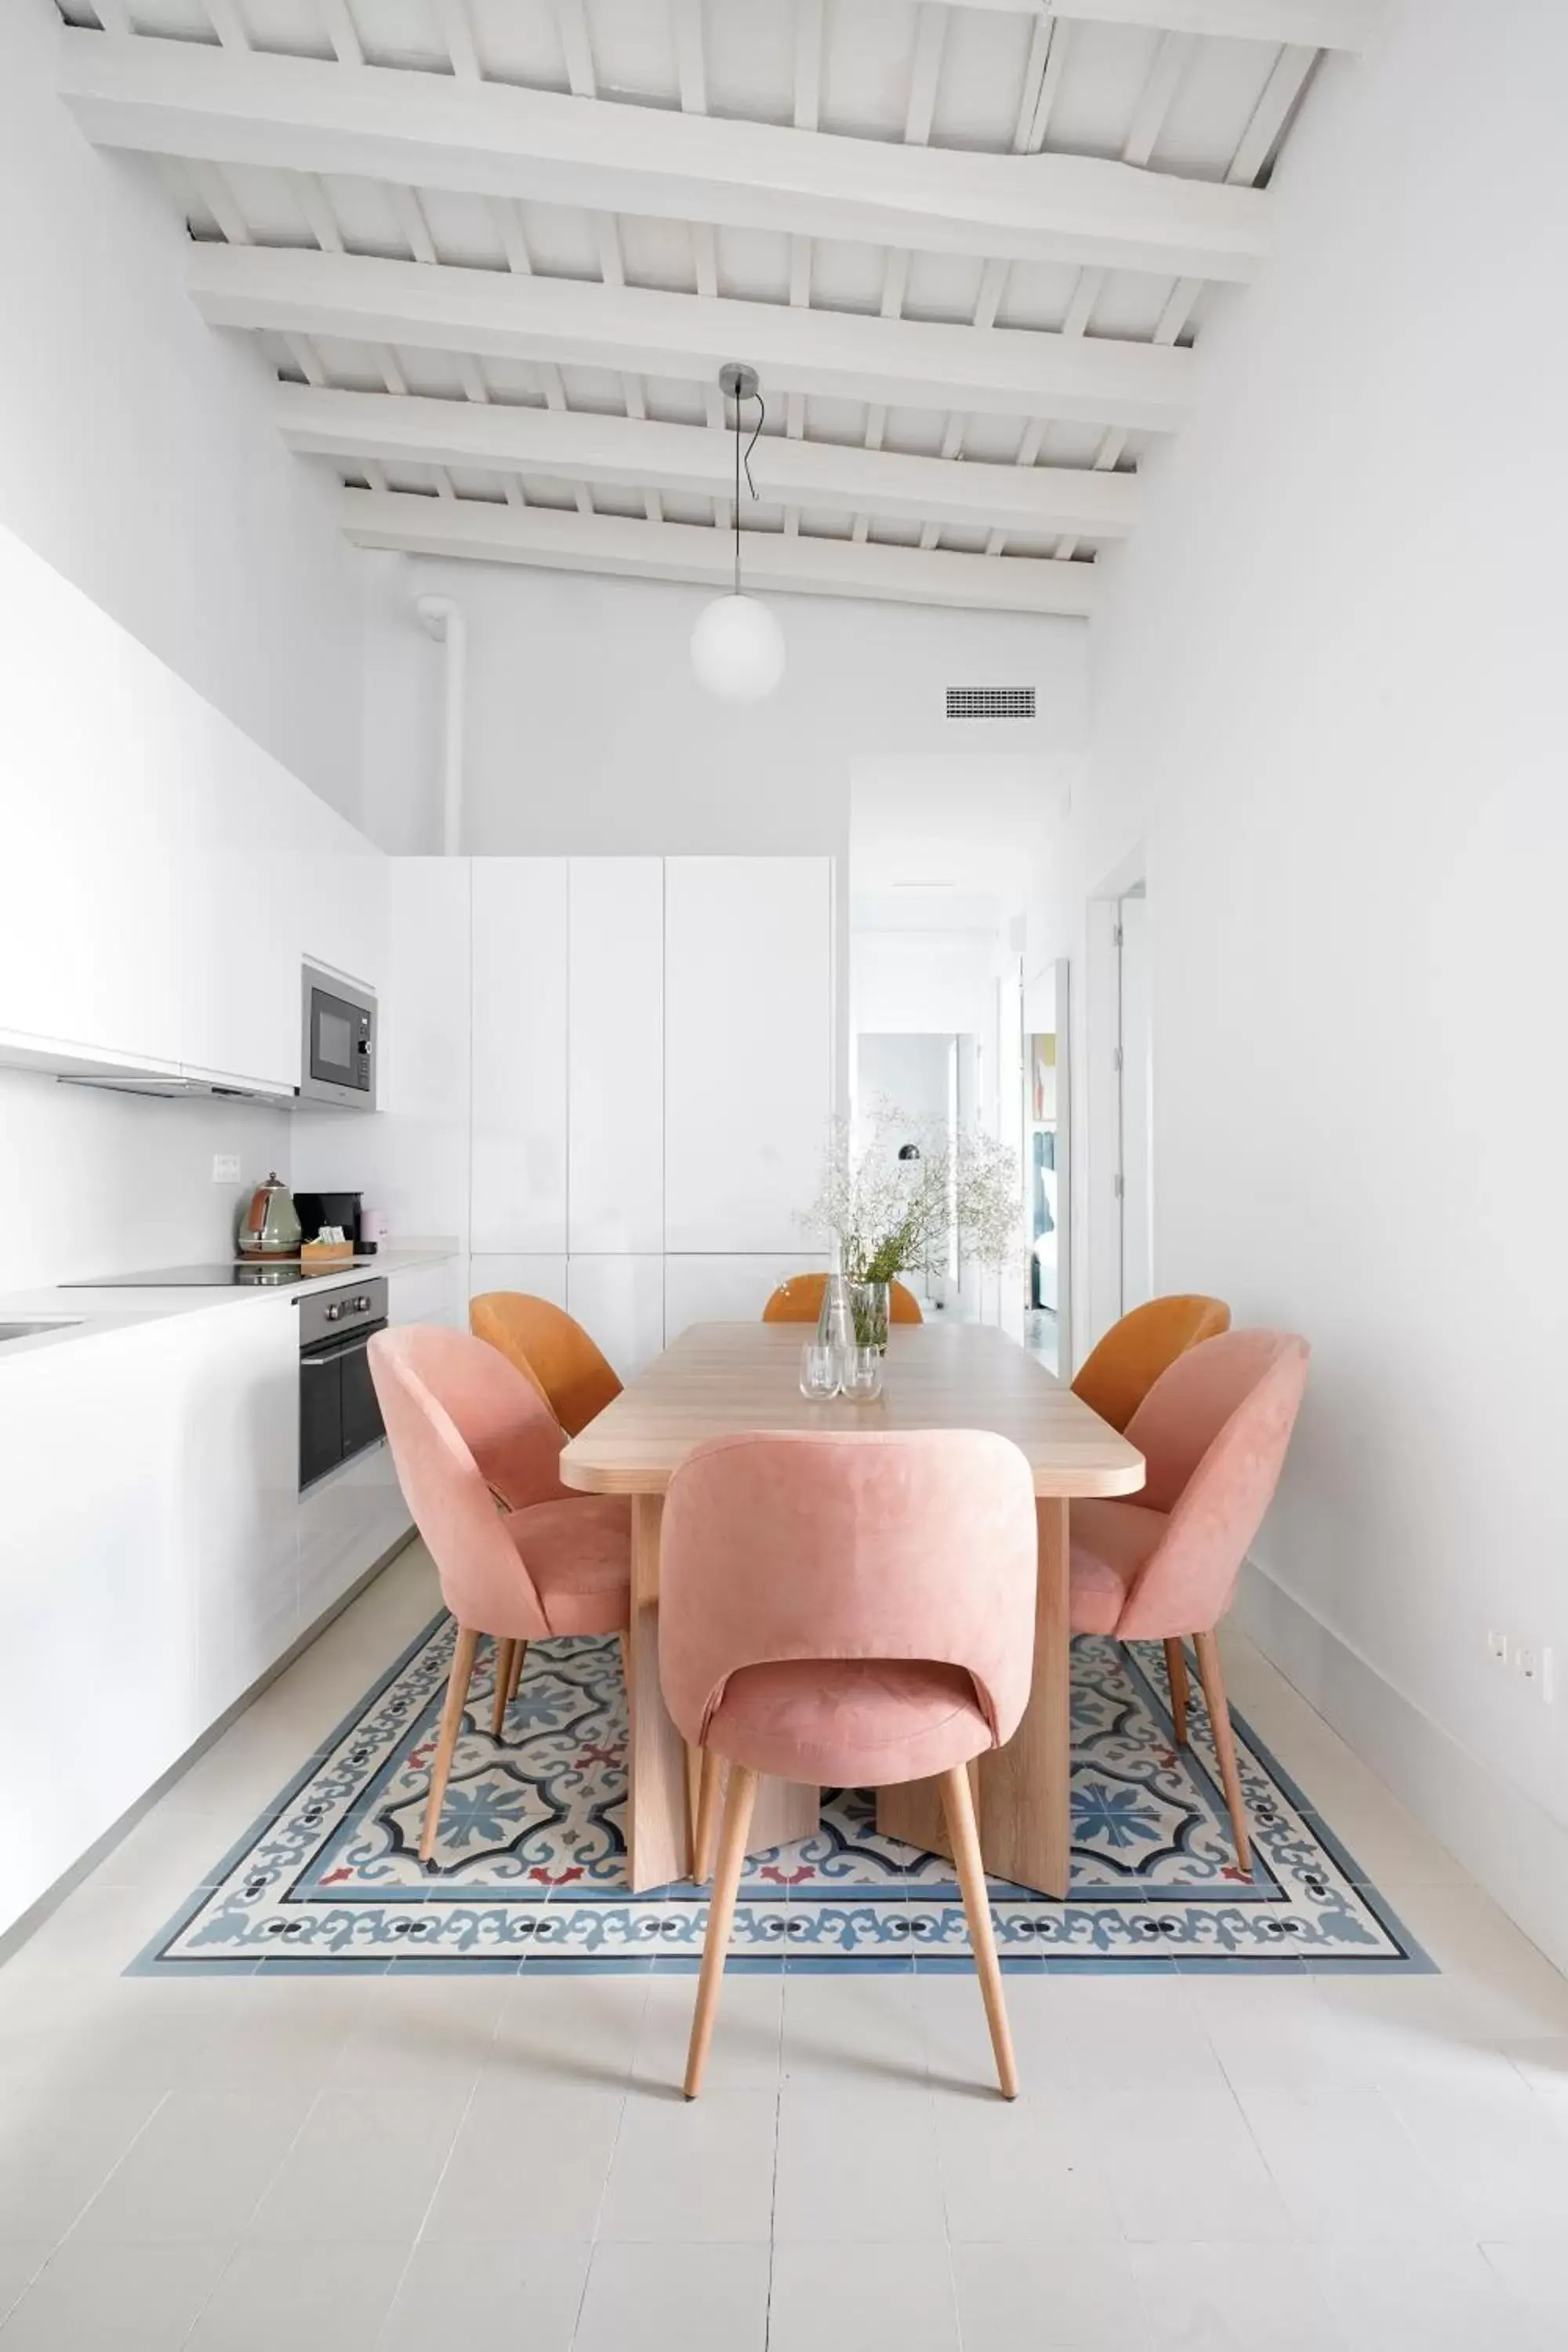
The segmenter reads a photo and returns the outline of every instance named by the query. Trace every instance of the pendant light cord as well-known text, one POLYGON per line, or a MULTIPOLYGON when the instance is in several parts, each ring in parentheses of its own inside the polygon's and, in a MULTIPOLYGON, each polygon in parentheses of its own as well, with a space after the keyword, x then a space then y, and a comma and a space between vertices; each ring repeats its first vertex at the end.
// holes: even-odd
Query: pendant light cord
MULTIPOLYGON (((741 581, 740 478, 742 465, 741 412, 742 395, 736 394, 734 404, 734 446, 735 462, 733 519, 734 539, 734 594, 742 594, 741 581)), ((748 489, 754 502, 757 496, 751 470, 751 457, 765 420, 765 405, 759 392, 746 396, 756 399, 759 411, 757 424, 746 446, 743 461, 748 489)))

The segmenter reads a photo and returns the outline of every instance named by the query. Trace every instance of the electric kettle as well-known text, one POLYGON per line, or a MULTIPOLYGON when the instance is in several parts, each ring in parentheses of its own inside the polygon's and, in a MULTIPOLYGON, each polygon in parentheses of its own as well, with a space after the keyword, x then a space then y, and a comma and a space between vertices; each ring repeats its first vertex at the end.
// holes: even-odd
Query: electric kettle
POLYGON ((265 1182, 255 1188, 242 1212, 237 1231, 237 1245, 243 1257, 291 1257, 299 1255, 302 1235, 301 1224, 293 1199, 276 1171, 270 1171, 265 1182))

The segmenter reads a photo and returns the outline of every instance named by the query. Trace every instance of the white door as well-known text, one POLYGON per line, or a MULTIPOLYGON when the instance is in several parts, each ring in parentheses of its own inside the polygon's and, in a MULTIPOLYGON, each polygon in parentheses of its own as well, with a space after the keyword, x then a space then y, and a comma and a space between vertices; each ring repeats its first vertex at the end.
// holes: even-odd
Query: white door
POLYGON ((1121 1311, 1123 1315, 1153 1296, 1152 995, 1147 898, 1141 890, 1120 900, 1118 914, 1119 970, 1121 1254, 1121 1311))
POLYGON ((833 1102, 833 968, 831 860, 817 856, 674 858, 666 862, 665 1247, 671 1252, 760 1253, 797 1250, 810 1262, 800 1218, 816 1193, 833 1102))

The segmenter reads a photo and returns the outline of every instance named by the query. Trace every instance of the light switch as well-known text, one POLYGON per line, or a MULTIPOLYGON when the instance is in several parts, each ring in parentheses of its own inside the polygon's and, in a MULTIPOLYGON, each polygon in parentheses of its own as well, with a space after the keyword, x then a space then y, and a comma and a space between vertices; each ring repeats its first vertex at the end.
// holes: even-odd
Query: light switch
POLYGON ((223 1154, 214 1154, 212 1165, 212 1181, 216 1183, 237 1183, 240 1180, 240 1162, 237 1155, 223 1154))

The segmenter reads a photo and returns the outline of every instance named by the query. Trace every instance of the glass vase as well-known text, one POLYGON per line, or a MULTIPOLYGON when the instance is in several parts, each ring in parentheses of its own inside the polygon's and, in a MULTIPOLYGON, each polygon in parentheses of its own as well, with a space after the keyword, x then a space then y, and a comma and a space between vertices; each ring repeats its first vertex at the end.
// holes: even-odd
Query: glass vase
POLYGON ((873 1347, 885 1355, 888 1347, 891 1286, 887 1282, 858 1281, 850 1285, 850 1304, 854 1339, 858 1345, 873 1347))

